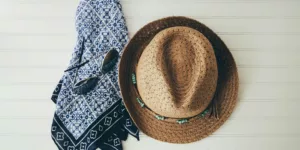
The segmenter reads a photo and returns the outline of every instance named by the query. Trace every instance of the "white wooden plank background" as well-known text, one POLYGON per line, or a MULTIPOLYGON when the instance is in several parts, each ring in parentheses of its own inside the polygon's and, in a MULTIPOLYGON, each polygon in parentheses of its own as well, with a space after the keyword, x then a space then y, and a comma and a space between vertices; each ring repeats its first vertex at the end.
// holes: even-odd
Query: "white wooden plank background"
MULTIPOLYGON (((131 137, 124 144, 125 150, 151 150, 155 149, 192 150, 200 149, 209 150, 300 150, 300 77, 300 0, 152 0, 121 0, 131 36, 141 27, 148 22, 165 16, 176 15, 188 16, 196 19, 212 28, 226 43, 232 52, 238 65, 241 83, 240 87, 239 102, 234 113, 224 126, 211 136, 198 142, 182 145, 165 143, 154 140, 142 134, 140 143, 131 137)), ((62 74, 68 63, 75 43, 74 15, 79 0, 0 0, 0 128, 0 150, 53 150, 57 149, 51 139, 50 132, 50 127, 55 107, 50 100, 51 93, 62 74)))

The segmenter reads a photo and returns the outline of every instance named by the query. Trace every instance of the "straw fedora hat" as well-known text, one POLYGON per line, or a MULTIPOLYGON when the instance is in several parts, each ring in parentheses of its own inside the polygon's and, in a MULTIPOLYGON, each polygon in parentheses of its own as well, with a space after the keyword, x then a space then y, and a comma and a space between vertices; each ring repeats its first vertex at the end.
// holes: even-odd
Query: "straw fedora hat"
POLYGON ((223 42, 214 32, 204 25, 192 19, 184 17, 168 17, 152 22, 148 24, 138 31, 126 46, 120 61, 119 70, 119 83, 124 103, 133 120, 140 130, 149 136, 162 141, 173 143, 190 143, 204 138, 216 131, 229 117, 233 110, 237 101, 238 87, 239 82, 238 77, 237 68, 231 53, 223 42))

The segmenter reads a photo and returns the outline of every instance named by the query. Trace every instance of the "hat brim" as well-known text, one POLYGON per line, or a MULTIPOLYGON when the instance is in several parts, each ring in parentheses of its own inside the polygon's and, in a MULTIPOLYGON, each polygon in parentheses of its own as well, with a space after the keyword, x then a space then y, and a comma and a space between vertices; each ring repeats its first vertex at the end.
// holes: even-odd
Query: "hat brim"
POLYGON ((136 33, 124 49, 120 62, 119 69, 119 84, 125 105, 131 117, 139 129, 147 135, 158 140, 173 143, 188 143, 197 141, 208 136, 218 129, 229 117, 234 109, 237 102, 238 88, 239 82, 236 64, 229 50, 222 40, 210 29, 203 24, 195 20, 184 17, 167 17, 147 24, 136 33), (183 26, 195 29, 205 35, 212 45, 214 49, 217 60, 218 68, 218 85, 217 89, 218 95, 218 109, 219 119, 207 116, 202 118, 193 119, 187 123, 183 124, 179 124, 175 122, 170 122, 161 120, 157 120, 151 111, 140 106, 136 99, 136 94, 134 90, 134 86, 132 83, 131 76, 135 71, 136 65, 144 49, 157 33, 167 28, 174 27, 177 26, 183 26))

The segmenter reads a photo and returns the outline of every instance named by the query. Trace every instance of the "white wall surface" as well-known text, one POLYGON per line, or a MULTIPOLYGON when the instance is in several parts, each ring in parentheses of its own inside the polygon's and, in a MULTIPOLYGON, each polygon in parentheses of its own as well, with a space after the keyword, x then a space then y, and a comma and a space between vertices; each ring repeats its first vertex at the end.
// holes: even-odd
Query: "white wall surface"
MULTIPOLYGON (((238 65, 240 80, 239 102, 236 109, 230 119, 216 132, 211 136, 198 142, 182 145, 159 142, 142 134, 140 143, 131 137, 124 144, 125 150, 161 150, 165 149, 182 150, 300 150, 300 26, 300 0, 152 0, 121 0, 131 36, 141 27, 148 22, 165 16, 180 15, 192 17, 207 25, 220 35, 232 52, 238 65)), ((0 150, 53 150, 57 149, 51 139, 50 128, 55 107, 50 98, 52 92, 68 63, 75 43, 75 35, 74 18, 78 0, 0 0, 0 134, 0 150)))

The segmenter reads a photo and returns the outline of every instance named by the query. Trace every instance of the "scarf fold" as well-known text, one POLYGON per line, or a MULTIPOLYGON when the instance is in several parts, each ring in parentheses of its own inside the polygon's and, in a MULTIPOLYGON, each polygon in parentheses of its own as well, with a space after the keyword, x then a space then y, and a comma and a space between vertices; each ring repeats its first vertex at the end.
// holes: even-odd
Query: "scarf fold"
POLYGON ((127 139, 128 134, 130 134, 139 140, 139 131, 132 121, 122 102, 120 91, 118 84, 118 69, 117 65, 110 71, 105 74, 101 73, 101 67, 105 54, 112 48, 116 49, 121 56, 123 48, 128 40, 128 33, 124 18, 121 10, 121 6, 118 0, 81 0, 76 12, 76 30, 78 34, 77 39, 77 43, 74 49, 70 63, 56 87, 52 95, 51 99, 56 105, 56 109, 51 130, 52 138, 57 146, 60 150, 94 150, 98 148, 105 150, 122 150, 122 146, 121 141, 127 139), (85 94, 81 95, 75 94, 73 89, 76 82, 90 78, 91 77, 98 77, 97 85, 92 90, 85 94))

